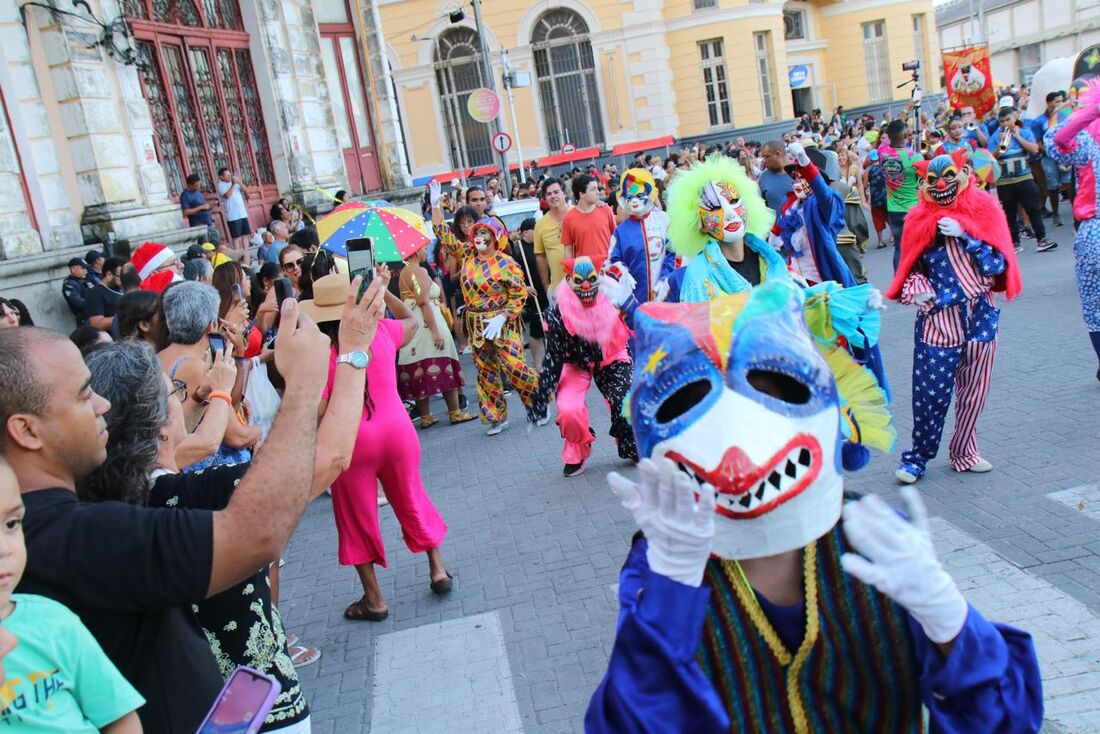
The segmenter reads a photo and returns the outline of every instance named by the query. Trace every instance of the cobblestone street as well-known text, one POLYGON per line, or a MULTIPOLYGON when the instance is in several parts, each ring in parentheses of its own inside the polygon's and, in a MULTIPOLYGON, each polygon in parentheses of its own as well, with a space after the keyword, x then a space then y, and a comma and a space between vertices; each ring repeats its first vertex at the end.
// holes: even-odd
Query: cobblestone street
MULTIPOLYGON (((378 574, 392 614, 382 623, 345 622, 342 612, 361 592, 353 571, 336 565, 336 531, 326 495, 312 504, 285 553, 280 606, 287 629, 324 652, 320 662, 301 671, 317 734, 371 731, 375 734, 495 732, 581 732, 584 709, 606 666, 615 630, 615 584, 634 526, 605 484, 607 470, 625 470, 607 435, 608 413, 593 389, 589 402, 598 439, 584 475, 562 478, 559 433, 553 424, 527 433, 518 397, 511 396, 512 426, 500 436, 486 437, 482 424, 438 425, 421 433, 424 483, 451 529, 442 550, 455 578, 455 591, 441 600, 429 592, 427 559, 407 552, 391 510, 381 512, 390 565, 378 574)), ((1032 240, 1020 258, 1025 287, 1019 300, 1004 306, 992 393, 978 429, 984 455, 996 468, 989 474, 957 474, 946 462, 946 444, 918 486, 926 497, 941 557, 968 598, 989 618, 1022 626, 1033 634, 1044 672, 1047 730, 1059 734, 1100 732, 1100 397, 1095 361, 1082 323, 1073 274, 1072 227, 1051 228, 1060 247, 1052 253, 1036 254, 1032 240)), ((913 310, 892 303, 884 318, 882 349, 894 393, 900 452, 908 443, 913 310)), ((849 480, 849 488, 896 498, 895 457, 880 456, 849 480)), ((872 281, 885 290, 890 270, 890 250, 871 250, 866 257, 872 281)), ((475 399, 471 361, 465 358, 471 405, 475 399)), ((434 402, 435 414, 444 417, 442 402, 434 402)))

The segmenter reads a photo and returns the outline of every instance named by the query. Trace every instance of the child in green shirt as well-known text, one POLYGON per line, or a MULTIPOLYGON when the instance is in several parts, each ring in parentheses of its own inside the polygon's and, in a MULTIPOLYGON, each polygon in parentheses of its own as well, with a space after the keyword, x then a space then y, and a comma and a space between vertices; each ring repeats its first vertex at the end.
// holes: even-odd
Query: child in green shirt
POLYGON ((45 732, 131 734, 141 734, 142 729, 136 710, 146 702, 111 662, 78 617, 61 604, 42 596, 13 593, 25 569, 26 555, 22 526, 24 508, 15 474, 4 461, 0 459, 0 618, 4 631, 0 638, 0 656, 6 655, 0 668, 0 734, 7 731, 23 733, 45 732), (12 651, 12 635, 18 642, 12 651))

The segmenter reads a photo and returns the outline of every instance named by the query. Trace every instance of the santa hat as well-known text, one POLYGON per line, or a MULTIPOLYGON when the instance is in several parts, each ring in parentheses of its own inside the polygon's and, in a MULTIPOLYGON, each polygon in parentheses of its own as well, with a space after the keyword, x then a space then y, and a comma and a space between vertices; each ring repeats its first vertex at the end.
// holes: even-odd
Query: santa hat
POLYGON ((131 261, 140 277, 144 282, 154 271, 176 255, 167 245, 153 242, 146 242, 133 253, 131 261))
POLYGON ((131 257, 131 261, 142 281, 140 289, 160 293, 164 291, 174 280, 176 273, 169 271, 154 273, 157 268, 163 265, 175 256, 174 252, 167 246, 161 243, 147 242, 137 249, 131 257))

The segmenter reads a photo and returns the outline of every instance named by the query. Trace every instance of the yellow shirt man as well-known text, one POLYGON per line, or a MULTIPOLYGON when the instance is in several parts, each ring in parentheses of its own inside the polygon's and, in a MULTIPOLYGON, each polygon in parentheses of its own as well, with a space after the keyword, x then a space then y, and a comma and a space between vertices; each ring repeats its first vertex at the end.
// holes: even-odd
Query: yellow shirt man
POLYGON ((564 254, 564 248, 561 242, 561 222, 554 219, 548 212, 536 223, 534 231, 534 251, 536 255, 545 257, 548 266, 550 281, 550 289, 555 288, 563 277, 562 261, 564 254))

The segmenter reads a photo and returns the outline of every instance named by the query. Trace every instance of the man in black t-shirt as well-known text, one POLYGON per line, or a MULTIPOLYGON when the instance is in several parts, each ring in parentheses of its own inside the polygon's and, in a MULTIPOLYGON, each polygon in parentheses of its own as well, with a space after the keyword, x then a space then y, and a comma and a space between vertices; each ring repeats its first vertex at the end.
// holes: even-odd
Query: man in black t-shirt
MULTIPOLYGON (((332 399, 319 432, 316 418, 328 371, 329 341, 306 316, 299 318, 297 302, 290 298, 283 304, 275 360, 288 388, 265 445, 222 510, 153 508, 114 501, 79 502, 74 491, 77 480, 93 472, 105 460, 108 435, 104 418, 111 405, 90 389, 89 373, 76 347, 64 336, 36 327, 0 330, 0 451, 17 475, 26 508, 24 527, 28 561, 18 592, 49 596, 77 613, 118 668, 148 701, 139 711, 145 732, 193 734, 223 684, 209 646, 191 611, 191 605, 222 592, 276 561, 310 498, 332 481, 349 459, 362 409, 366 372, 349 361, 338 363, 332 399)), ((341 346, 366 353, 384 309, 381 282, 374 283, 357 306, 357 280, 350 288, 340 332, 341 346)), ((145 479, 128 491, 145 492, 145 479)))
POLYGON ((113 324, 118 302, 122 297, 121 274, 122 268, 125 262, 119 258, 111 257, 104 261, 99 282, 89 291, 85 299, 85 314, 90 325, 103 331, 113 332, 113 324))

